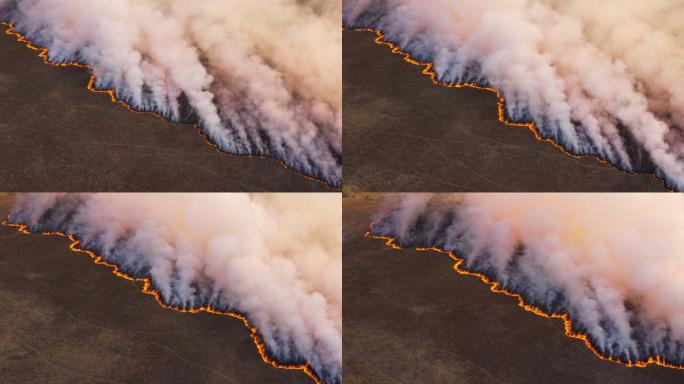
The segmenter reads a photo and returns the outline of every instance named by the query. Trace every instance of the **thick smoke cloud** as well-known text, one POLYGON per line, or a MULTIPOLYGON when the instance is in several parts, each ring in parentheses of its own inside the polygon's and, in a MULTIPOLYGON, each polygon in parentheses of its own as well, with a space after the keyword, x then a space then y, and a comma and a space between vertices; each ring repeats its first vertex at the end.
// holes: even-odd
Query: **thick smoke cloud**
POLYGON ((57 62, 76 61, 90 65, 97 77, 97 88, 114 88, 118 96, 138 109, 156 111, 173 120, 198 120, 207 137, 224 151, 237 154, 269 155, 282 159, 291 167, 339 187, 341 180, 341 42, 340 23, 341 5, 338 1, 320 0, 248 1, 228 0, 0 0, 0 17, 15 24, 17 30, 39 45, 49 48, 50 59, 57 62))
POLYGON ((611 0, 598 2, 589 0, 344 0, 343 18, 346 27, 380 29, 386 37, 416 58, 433 64, 439 80, 449 83, 473 82, 497 87, 506 99, 506 114, 514 121, 535 121, 542 136, 553 138, 575 153, 596 155, 626 170, 654 171, 676 189, 684 189, 684 32, 681 26, 684 19, 684 9, 678 0, 611 0))
POLYGON ((147 276, 166 303, 186 308, 196 308, 202 305, 244 313, 259 331, 270 353, 281 362, 308 363, 326 383, 341 383, 342 339, 341 202, 338 194, 26 194, 18 197, 10 218, 12 222, 26 224, 33 231, 59 231, 74 234, 82 241, 82 247, 93 250, 109 262, 117 265, 126 273, 140 277, 147 276))
POLYGON ((658 355, 677 365, 684 365, 684 196, 668 194, 477 194, 445 195, 403 195, 390 201, 394 208, 380 212, 378 222, 371 227, 374 234, 395 237, 398 244, 407 247, 435 247, 454 252, 465 260, 463 267, 469 271, 483 273, 509 291, 522 294, 527 303, 541 308, 548 313, 568 313, 576 331, 586 334, 597 349, 604 354, 628 362, 645 361, 658 355))

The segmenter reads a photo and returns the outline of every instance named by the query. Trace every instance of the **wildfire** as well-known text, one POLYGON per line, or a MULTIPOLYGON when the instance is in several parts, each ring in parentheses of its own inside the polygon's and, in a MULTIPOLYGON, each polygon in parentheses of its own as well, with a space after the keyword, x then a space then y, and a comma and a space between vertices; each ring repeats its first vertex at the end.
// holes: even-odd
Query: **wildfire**
MULTIPOLYGON (((67 238, 70 242, 69 249, 74 252, 86 254, 92 259, 95 264, 105 266, 111 268, 113 274, 125 280, 143 283, 141 291, 146 294, 153 296, 157 303, 164 308, 180 312, 194 314, 202 312, 231 317, 242 321, 243 325, 247 328, 263 362, 279 369, 296 370, 301 370, 307 375, 317 384, 324 384, 318 376, 308 364, 282 364, 277 361, 268 355, 267 349, 260 336, 256 327, 252 326, 247 317, 243 314, 232 311, 224 311, 208 306, 203 306, 196 308, 181 308, 168 304, 163 301, 159 292, 153 289, 150 278, 144 277, 137 277, 131 276, 121 271, 117 265, 107 262, 103 258, 92 251, 78 247, 81 242, 73 235, 60 232, 42 232, 41 234, 47 236, 57 236, 67 238)), ((26 235, 32 234, 26 225, 9 223, 7 220, 0 223, 5 226, 14 228, 19 232, 26 235)))
MULTIPOLYGON (((573 330, 572 322, 568 313, 547 313, 541 308, 527 303, 522 295, 507 290, 501 287, 498 282, 494 281, 482 273, 467 270, 464 265, 465 259, 452 252, 436 247, 416 247, 415 250, 420 251, 431 251, 447 255, 455 262, 454 269, 459 275, 472 276, 479 278, 484 283, 489 286, 490 291, 496 293, 503 294, 517 299, 518 306, 531 313, 546 318, 557 318, 563 321, 566 336, 583 341, 586 347, 590 349, 598 358, 631 367, 636 367, 643 368, 653 364, 669 368, 680 369, 684 369, 684 365, 678 365, 667 362, 663 356, 657 355, 646 360, 630 361, 624 361, 618 358, 601 353, 592 343, 587 335, 573 330)), ((367 238, 376 239, 384 241, 386 246, 396 250, 404 249, 396 242, 394 237, 372 235, 372 229, 377 222, 371 224, 369 230, 363 235, 367 238)))
MULTIPOLYGON (((505 108, 505 99, 502 93, 496 88, 489 86, 485 86, 472 82, 460 83, 456 83, 440 81, 437 74, 433 69, 433 63, 429 62, 422 62, 413 58, 408 52, 403 51, 395 44, 389 41, 385 40, 385 36, 380 30, 369 28, 352 29, 358 32, 370 32, 375 34, 374 42, 379 45, 388 46, 391 50, 392 54, 396 54, 401 56, 405 62, 423 68, 421 72, 424 75, 429 76, 434 85, 450 88, 468 88, 488 91, 496 94, 497 102, 498 118, 501 123, 511 126, 528 128, 534 135, 538 141, 549 143, 567 155, 576 159, 588 157, 593 159, 601 163, 610 165, 615 168, 629 174, 635 174, 636 172, 627 171, 604 159, 591 155, 578 155, 568 150, 561 144, 548 137, 543 137, 535 122, 519 122, 513 121, 507 118, 505 108)), ((654 179, 662 183, 670 191, 674 191, 668 187, 664 179, 659 178, 657 175, 652 175, 654 179)))
MULTIPOLYGON (((101 89, 97 88, 97 78, 95 69, 89 65, 78 62, 55 62, 50 60, 48 48, 39 47, 34 44, 22 34, 17 32, 13 24, 0 20, 0 24, 6 28, 5 34, 15 37, 18 42, 22 43, 28 48, 37 52, 43 63, 49 65, 57 67, 71 67, 84 68, 89 70, 91 75, 86 87, 90 92, 108 95, 112 102, 123 106, 129 111, 140 115, 149 114, 169 122, 162 114, 152 111, 146 111, 138 110, 129 103, 124 100, 118 98, 114 89, 101 89)), ((322 185, 329 189, 336 189, 325 181, 305 174, 288 166, 284 160, 271 156, 244 154, 237 154, 224 152, 216 144, 211 141, 206 133, 204 133, 199 124, 193 124, 206 143, 212 147, 218 152, 227 156, 236 156, 276 160, 284 169, 293 171, 306 179, 322 185)))

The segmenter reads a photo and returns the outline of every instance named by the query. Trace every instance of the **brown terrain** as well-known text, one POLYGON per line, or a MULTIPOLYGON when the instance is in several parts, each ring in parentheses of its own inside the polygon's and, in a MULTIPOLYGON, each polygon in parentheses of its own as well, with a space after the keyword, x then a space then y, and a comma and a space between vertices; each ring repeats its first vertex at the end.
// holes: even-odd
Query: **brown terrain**
MULTIPOLYGON (((206 313, 190 314, 162 308, 152 296, 141 293, 141 284, 116 277, 109 268, 97 265, 85 254, 69 251, 69 240, 63 237, 21 234, 14 228, 0 226, 0 301, 3 307, 0 313, 0 382, 9 384, 38 383, 62 384, 81 383, 234 383, 314 383, 303 371, 278 369, 263 362, 248 331, 239 319, 206 313)), ((0 217, 6 217, 13 198, 7 194, 0 194, 0 217)))
POLYGON ((561 320, 541 317, 519 308, 514 298, 490 292, 489 288, 475 277, 458 275, 453 269, 453 260, 443 254, 410 250, 395 250, 386 246, 383 241, 363 237, 382 198, 380 194, 349 194, 344 200, 343 254, 344 260, 344 338, 343 342, 345 383, 424 383, 485 384, 645 384, 664 384, 684 382, 684 371, 652 365, 645 368, 630 368, 620 364, 599 359, 580 341, 567 337, 561 320))
POLYGON ((4 33, 5 27, 0 25, 0 141, 0 191, 159 191, 239 191, 243 192, 274 191, 329 191, 326 186, 286 168, 275 159, 226 155, 207 143, 196 126, 189 124, 175 124, 149 114, 132 113, 123 105, 112 103, 108 95, 93 93, 86 88, 91 74, 85 68, 49 66, 43 63, 37 52, 29 49, 13 36, 4 33))
POLYGON ((484 90, 465 88, 454 89, 434 85, 429 77, 421 73, 422 68, 406 62, 387 47, 374 43, 375 33, 345 30, 343 34, 344 150, 344 188, 348 191, 371 192, 446 192, 607 191, 666 191, 664 183, 647 174, 632 175, 592 158, 573 158, 549 143, 539 141, 528 128, 506 125, 498 120, 497 99, 494 93, 484 90))

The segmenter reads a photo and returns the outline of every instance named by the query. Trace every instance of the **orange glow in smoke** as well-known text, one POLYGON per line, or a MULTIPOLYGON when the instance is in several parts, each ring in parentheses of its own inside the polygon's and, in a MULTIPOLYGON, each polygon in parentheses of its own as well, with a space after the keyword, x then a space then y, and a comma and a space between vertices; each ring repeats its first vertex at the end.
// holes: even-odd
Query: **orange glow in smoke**
MULTIPOLYGON (((385 40, 385 36, 381 31, 371 28, 353 29, 358 32, 370 32, 376 35, 373 41, 377 44, 389 47, 392 53, 401 56, 405 62, 423 68, 421 73, 429 77, 434 85, 450 88, 469 88, 488 91, 496 94, 498 109, 498 118, 501 123, 511 126, 528 128, 534 135, 538 141, 549 143, 567 155, 577 159, 587 157, 592 158, 601 163, 610 165, 619 170, 629 174, 634 174, 636 173, 621 169, 607 160, 591 155, 578 155, 568 150, 561 144, 550 138, 544 138, 541 134, 535 122, 517 122, 509 120, 506 116, 505 107, 505 100, 502 93, 496 88, 489 86, 483 86, 479 84, 471 82, 465 83, 453 83, 440 81, 437 74, 433 69, 433 63, 427 62, 422 62, 415 59, 407 52, 401 50, 398 46, 391 42, 385 40)), ((652 175, 655 180, 662 182, 666 189, 672 191, 667 185, 664 180, 654 175, 652 175)))
MULTIPOLYGON (((449 256, 455 262, 454 269, 459 275, 473 276, 478 278, 490 288, 491 292, 502 294, 515 298, 518 302, 518 306, 541 317, 562 319, 564 325, 565 333, 568 337, 580 340, 600 359, 617 363, 630 367, 638 367, 642 368, 652 364, 669 368, 680 369, 684 369, 683 365, 676 365, 668 362, 661 356, 650 357, 646 360, 642 361, 624 361, 618 358, 606 355, 600 352, 591 342, 588 335, 573 330, 572 323, 570 316, 566 313, 548 313, 536 306, 528 304, 520 294, 506 290, 500 286, 498 282, 492 280, 483 274, 467 270, 465 266, 465 260, 453 252, 448 251, 435 247, 416 247, 415 250, 420 251, 430 251, 435 252, 449 256)), ((373 227, 376 223, 372 223, 370 229, 363 235, 367 238, 376 239, 384 241, 386 246, 396 250, 404 249, 391 237, 373 235, 371 231, 373 227)))
MULTIPOLYGON (((84 68, 89 70, 91 75, 86 87, 90 92, 108 95, 112 102, 123 106, 129 111, 140 115, 149 114, 169 122, 176 123, 166 119, 159 113, 151 111, 141 111, 136 109, 130 104, 123 100, 117 99, 115 89, 99 89, 96 87, 97 77, 94 68, 86 64, 75 62, 54 62, 50 60, 48 48, 42 48, 35 45, 23 35, 15 30, 15 27, 10 23, 0 21, 0 25, 4 25, 6 29, 5 34, 15 37, 18 42, 22 43, 28 48, 34 51, 38 52, 38 56, 42 59, 43 63, 49 65, 57 67, 71 67, 84 68)), ((206 143, 212 147, 218 152, 224 155, 231 156, 250 157, 276 160, 281 166, 298 174, 306 179, 313 181, 324 186, 329 189, 335 189, 325 181, 305 174, 290 167, 282 160, 271 156, 244 154, 235 154, 224 152, 214 143, 209 138, 207 134, 202 131, 201 127, 197 124, 193 124, 203 138, 206 143)))
MULTIPOLYGON (((141 291, 146 294, 153 296, 159 305, 165 308, 180 312, 195 314, 201 312, 205 312, 217 315, 227 316, 241 320, 245 327, 247 328, 263 362, 279 369, 296 370, 301 370, 307 375, 317 384, 322 384, 321 380, 311 368, 308 364, 281 364, 269 356, 265 345, 259 335, 257 328, 251 325, 247 317, 243 314, 231 311, 223 311, 207 306, 202 306, 198 308, 181 308, 167 304, 162 299, 160 293, 152 288, 151 282, 150 278, 133 277, 121 271, 117 265, 107 262, 103 258, 92 251, 80 248, 79 245, 82 242, 72 235, 59 232, 42 232, 41 234, 47 236, 54 236, 65 237, 71 242, 69 246, 71 251, 88 255, 95 264, 105 266, 111 268, 113 274, 125 280, 143 283, 141 291)), ((5 226, 14 228, 21 233, 28 235, 32 234, 26 225, 17 224, 13 224, 3 220, 0 224, 5 226)))

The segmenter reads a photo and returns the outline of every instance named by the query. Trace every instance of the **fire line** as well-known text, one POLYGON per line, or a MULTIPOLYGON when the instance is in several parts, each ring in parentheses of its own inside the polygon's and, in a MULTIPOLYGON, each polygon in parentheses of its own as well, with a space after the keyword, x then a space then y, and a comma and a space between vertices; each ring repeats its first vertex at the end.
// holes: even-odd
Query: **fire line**
MULTIPOLYGON (((8 22, 0 21, 0 25, 6 27, 5 34, 15 37, 18 42, 22 43, 31 50, 38 52, 38 56, 44 64, 57 67, 71 67, 84 68, 90 71, 91 75, 86 87, 90 92, 108 95, 112 102, 123 106, 129 111, 141 115, 148 114, 172 123, 177 123, 164 118, 159 112, 138 110, 127 102, 118 98, 114 89, 100 89, 96 87, 97 77, 94 68, 89 65, 78 62, 55 62, 50 60, 48 48, 39 47, 34 44, 24 35, 16 31, 15 26, 8 22)), ((247 154, 240 154, 224 152, 218 146, 209 139, 208 134, 204 133, 198 124, 192 124, 207 144, 214 148, 218 152, 227 156, 237 156, 276 160, 284 169, 292 171, 308 180, 315 182, 322 185, 328 189, 334 190, 338 189, 325 181, 306 174, 287 165, 285 161, 274 156, 247 154)))
MULTIPOLYGON (((453 252, 436 247, 411 247, 411 249, 418 251, 430 251, 447 255, 455 262, 454 269, 460 275, 476 277, 488 286, 491 292, 505 295, 517 299, 517 305, 527 311, 544 318, 555 318, 563 320, 565 335, 571 338, 583 341, 586 347, 594 353, 599 359, 616 363, 629 367, 633 367, 644 368, 652 364, 669 368, 684 370, 684 365, 678 365, 667 362, 661 355, 650 357, 646 360, 628 361, 624 361, 618 358, 604 354, 593 345, 587 334, 575 331, 573 331, 572 321, 568 313, 548 313, 536 306, 527 303, 522 295, 505 289, 500 287, 499 283, 480 273, 468 270, 464 265, 465 259, 453 252)), ((384 241, 384 245, 395 250, 400 250, 404 249, 395 241, 395 238, 387 236, 379 236, 372 233, 374 227, 379 221, 371 224, 368 231, 364 233, 364 237, 384 241)))
MULTIPOLYGON (((437 74, 433 69, 433 63, 429 62, 422 62, 413 58, 409 53, 402 50, 395 43, 385 40, 385 34, 379 30, 371 28, 359 28, 351 30, 357 32, 370 32, 377 36, 372 40, 379 45, 389 47, 392 53, 401 56, 404 61, 413 65, 423 68, 421 73, 429 77, 434 85, 449 88, 468 88, 488 91, 494 93, 497 99, 498 120, 505 125, 516 127, 524 127, 530 130, 538 141, 549 143, 565 154, 575 159, 590 158, 595 160, 600 163, 609 165, 618 170, 630 175, 634 175, 638 173, 636 172, 625 170, 605 159, 592 155, 579 155, 572 152, 567 149, 561 144, 549 137, 544 137, 539 130, 535 122, 519 122, 513 121, 507 118, 505 108, 506 103, 503 94, 497 88, 490 86, 484 86, 474 82, 458 83, 453 83, 440 81, 437 74)), ((655 174, 651 174, 655 181, 661 182, 666 189, 671 192, 674 190, 668 186, 666 180, 659 177, 655 174)))
MULTIPOLYGON (((69 249, 74 252, 86 254, 92 259, 95 264, 104 266, 110 268, 113 274, 125 280, 136 282, 143 282, 141 292, 145 294, 153 296, 159 305, 164 308, 184 313, 196 314, 201 312, 205 312, 217 315, 226 316, 241 320, 243 324, 249 331, 253 341, 263 362, 276 368, 290 370, 301 370, 314 381, 315 384, 324 384, 318 376, 308 364, 284 364, 280 363, 268 355, 266 346, 262 340, 256 327, 252 326, 246 315, 233 311, 224 311, 208 306, 203 306, 196 308, 182 308, 167 304, 162 299, 160 293, 152 288, 151 278, 147 277, 137 277, 131 276, 121 271, 117 265, 108 262, 91 250, 80 248, 81 241, 73 235, 61 232, 42 232, 41 235, 48 236, 57 236, 67 238, 70 242, 69 249)), ((20 224, 16 224, 3 220, 0 224, 15 229, 22 234, 27 235, 33 234, 26 225, 20 224)))

